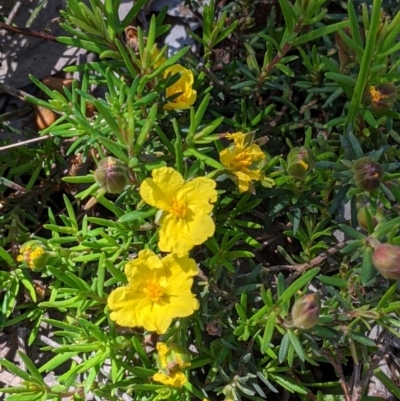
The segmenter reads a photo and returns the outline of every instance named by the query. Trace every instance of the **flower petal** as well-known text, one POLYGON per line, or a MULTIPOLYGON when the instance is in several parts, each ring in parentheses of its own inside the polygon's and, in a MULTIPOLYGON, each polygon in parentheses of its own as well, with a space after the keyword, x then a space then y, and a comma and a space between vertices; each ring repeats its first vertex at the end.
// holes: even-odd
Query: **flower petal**
POLYGON ((186 280, 186 278, 197 275, 199 270, 193 258, 189 258, 188 254, 184 255, 183 257, 179 257, 175 254, 169 254, 162 260, 167 271, 171 273, 169 274, 174 277, 174 281, 179 282, 186 280))
POLYGON ((228 134, 227 133, 226 138, 234 141, 235 145, 242 147, 245 147, 246 134, 245 134, 241 132, 235 132, 237 133, 228 134))
POLYGON ((207 214, 211 213, 213 207, 210 203, 216 202, 217 198, 216 184, 215 181, 204 177, 198 177, 184 184, 184 185, 180 190, 177 197, 178 200, 184 200, 187 206, 192 209, 199 213, 207 214))
POLYGON ((153 380, 154 380, 163 384, 169 386, 176 388, 181 388, 187 381, 186 377, 182 372, 178 371, 179 372, 171 372, 170 376, 162 372, 159 372, 154 375, 153 376, 153 380))
POLYGON ((133 327, 140 326, 138 311, 143 307, 144 300, 131 286, 123 286, 112 291, 107 300, 108 308, 112 310, 110 317, 111 319, 121 326, 126 327, 133 327))
POLYGON ((235 156, 231 149, 227 148, 225 149, 219 153, 221 164, 228 169, 230 169, 231 166, 235 156))
POLYGON ((251 180, 251 177, 245 173, 240 171, 236 171, 238 172, 234 172, 234 173, 237 178, 237 183, 239 191, 240 192, 244 192, 248 191, 251 180))
POLYGON ((190 209, 189 208, 186 218, 181 218, 171 215, 165 216, 161 221, 161 227, 159 233, 159 237, 160 237, 158 245, 161 251, 176 253, 178 257, 182 257, 192 249, 194 245, 198 245, 201 244, 214 234, 215 228, 215 224, 210 216, 203 214, 197 214, 190 209))
POLYGON ((145 306, 141 309, 140 318, 140 326, 143 326, 146 330, 151 331, 155 331, 159 334, 164 334, 168 329, 172 322, 173 317, 179 317, 173 314, 174 310, 173 310, 168 302, 164 302, 160 303, 153 303, 145 306))
POLYGON ((179 190, 184 184, 184 180, 181 174, 172 168, 167 167, 164 167, 153 170, 152 177, 154 178, 148 178, 144 180, 140 187, 140 194, 143 200, 148 204, 164 211, 169 211, 173 200, 179 190))

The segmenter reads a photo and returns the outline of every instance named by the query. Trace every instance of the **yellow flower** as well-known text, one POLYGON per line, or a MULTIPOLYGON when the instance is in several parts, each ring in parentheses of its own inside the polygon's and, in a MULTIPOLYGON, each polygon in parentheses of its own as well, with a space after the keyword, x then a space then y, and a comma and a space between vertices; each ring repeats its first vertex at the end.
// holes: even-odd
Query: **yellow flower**
POLYGON ((378 112, 383 112, 391 110, 395 101, 397 97, 397 89, 395 85, 391 82, 387 82, 374 86, 370 86, 367 91, 366 96, 367 99, 370 103, 370 107, 374 110, 378 112))
POLYGON ((128 285, 115 289, 108 297, 107 305, 112 311, 109 317, 121 326, 128 327, 143 327, 147 330, 162 334, 166 332, 171 323, 173 318, 190 316, 200 305, 191 290, 194 275, 196 275, 198 270, 195 261, 187 256, 180 258, 176 255, 170 254, 161 259, 149 250, 141 250, 137 259, 128 262, 125 266, 125 271, 128 281, 128 285))
POLYGON ((252 143, 251 135, 238 132, 233 134, 229 134, 225 137, 234 141, 234 144, 220 152, 220 160, 224 167, 232 173, 236 182, 240 192, 245 192, 249 190, 252 180, 258 181, 263 179, 263 175, 262 168, 266 161, 266 157, 259 146, 252 143))
POLYGON ((158 342, 156 346, 158 352, 157 363, 158 368, 163 371, 167 373, 171 371, 177 370, 181 370, 189 366, 190 366, 189 355, 185 349, 178 345, 173 343, 168 345, 162 342, 158 342))
POLYGON ((165 385, 177 388, 181 388, 187 381, 185 374, 179 371, 175 372, 172 372, 168 375, 160 371, 153 375, 153 380, 160 382, 165 385))
POLYGON ((39 270, 43 268, 47 263, 49 259, 49 254, 40 241, 36 240, 32 240, 25 243, 20 249, 20 254, 17 258, 17 261, 25 263, 27 266, 33 270, 39 270))
POLYGON ((158 352, 157 361, 157 365, 160 371, 153 376, 153 379, 169 386, 180 388, 185 384, 187 380, 185 375, 180 371, 189 366, 190 366, 189 355, 186 350, 176 344, 168 345, 162 342, 158 342, 156 347, 158 352))
POLYGON ((159 233, 159 249, 164 252, 172 252, 183 258, 195 245, 201 244, 214 234, 215 225, 210 215, 217 197, 215 181, 204 177, 198 177, 186 183, 180 173, 169 167, 164 167, 153 170, 152 177, 144 180, 140 188, 140 195, 146 203, 157 208, 163 212, 159 221, 161 226, 159 233))
POLYGON ((165 110, 179 109, 181 110, 190 108, 191 104, 192 106, 196 100, 197 96, 197 92, 193 88, 194 79, 192 71, 189 70, 178 64, 177 64, 166 69, 164 73, 164 78, 180 73, 181 74, 180 78, 176 82, 166 89, 166 97, 168 98, 175 95, 179 95, 163 106, 165 110))

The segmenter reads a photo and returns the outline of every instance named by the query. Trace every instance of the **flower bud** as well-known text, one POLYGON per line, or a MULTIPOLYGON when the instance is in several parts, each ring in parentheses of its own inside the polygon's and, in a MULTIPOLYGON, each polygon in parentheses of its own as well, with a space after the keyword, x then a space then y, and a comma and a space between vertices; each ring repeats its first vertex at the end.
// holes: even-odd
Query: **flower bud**
POLYGON ((385 112, 391 110, 395 101, 397 97, 397 89, 395 85, 391 82, 387 82, 375 86, 373 85, 368 88, 365 95, 365 99, 367 104, 369 104, 372 109, 377 112, 385 112))
MULTIPOLYGON (((358 225, 362 228, 366 230, 367 230, 367 222, 366 211, 366 207, 362 207, 358 210, 357 217, 358 225)), ((375 228, 378 223, 385 217, 385 212, 383 208, 378 207, 375 215, 372 215, 370 211, 373 228, 375 228)))
POLYGON ((187 351, 183 348, 176 344, 166 344, 160 341, 157 345, 158 354, 156 359, 157 367, 163 372, 167 374, 178 371, 190 366, 190 357, 187 351))
POLYGON ((375 247, 372 258, 372 261, 375 267, 380 273, 383 276, 388 279, 400 280, 400 247, 398 246, 387 244, 380 244, 375 247))
POLYGON ((25 243, 20 249, 20 254, 17 258, 17 261, 24 263, 25 265, 33 270, 40 270, 45 267, 49 259, 50 255, 47 249, 43 245, 40 241, 36 240, 32 240, 25 243))
POLYGON ((295 179, 299 181, 304 181, 306 177, 309 173, 315 166, 315 159, 314 155, 311 150, 303 146, 304 147, 295 148, 291 149, 287 157, 287 173, 295 179))
POLYGON ((128 172, 126 166, 120 161, 112 157, 108 157, 100 161, 98 167, 94 173, 94 177, 97 184, 108 192, 114 194, 121 193, 127 184, 128 180, 128 172))
POLYGON ((292 315, 293 325, 298 328, 303 329, 309 329, 315 326, 319 320, 320 306, 320 300, 318 294, 308 294, 296 300, 293 306, 292 311, 292 315))
POLYGON ((378 188, 381 182, 384 172, 384 170, 382 166, 368 157, 363 157, 355 162, 352 168, 354 175, 355 182, 358 188, 362 189, 364 191, 372 191, 378 188))

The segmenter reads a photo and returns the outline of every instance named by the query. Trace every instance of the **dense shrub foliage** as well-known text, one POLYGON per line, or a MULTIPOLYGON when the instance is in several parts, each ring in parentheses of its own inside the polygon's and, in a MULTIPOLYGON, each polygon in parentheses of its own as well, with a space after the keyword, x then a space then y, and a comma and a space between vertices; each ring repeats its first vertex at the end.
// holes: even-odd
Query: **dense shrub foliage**
POLYGON ((57 38, 60 43, 77 46, 97 55, 96 61, 66 67, 75 77, 60 89, 31 78, 44 95, 41 99, 27 95, 26 102, 53 111, 55 121, 41 126, 40 136, 50 136, 44 141, 0 152, 0 252, 1 326, 6 330, 27 327, 26 352, 19 352, 21 363, 4 358, 0 362, 6 370, 21 378, 19 386, 3 388, 9 400, 89 400, 244 400, 374 400, 367 392, 368 381, 375 375, 400 400, 400 391, 379 366, 400 326, 398 281, 400 273, 399 105, 397 101, 397 83, 400 79, 399 49, 400 17, 395 4, 374 0, 368 4, 319 0, 225 1, 200 5, 193 0, 184 2, 201 20, 201 28, 190 34, 199 43, 196 52, 185 46, 170 57, 160 44, 169 27, 166 7, 159 14, 146 14, 146 0, 138 0, 122 22, 118 17, 119 0, 67 1, 59 23, 69 35, 57 38), (55 374, 56 385, 44 380, 49 371, 55 374), (379 337, 370 335, 378 327, 379 337))

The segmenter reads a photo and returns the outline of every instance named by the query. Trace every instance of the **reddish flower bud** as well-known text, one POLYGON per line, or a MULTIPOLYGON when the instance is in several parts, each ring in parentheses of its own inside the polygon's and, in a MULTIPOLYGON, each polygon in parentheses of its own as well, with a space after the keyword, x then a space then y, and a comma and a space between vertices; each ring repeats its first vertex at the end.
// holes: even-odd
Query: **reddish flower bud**
POLYGON ((293 325, 298 328, 303 329, 309 329, 315 326, 319 320, 320 308, 320 300, 318 294, 308 294, 296 300, 293 306, 291 314, 292 314, 293 325))
POLYGON ((383 276, 388 279, 400 280, 400 247, 398 246, 387 244, 379 244, 374 250, 372 258, 372 261, 375 267, 380 273, 383 276))
POLYGON ((116 193, 121 193, 127 184, 128 180, 128 172, 126 166, 120 161, 112 157, 108 157, 100 161, 98 167, 94 173, 94 177, 97 184, 108 192, 118 194, 116 193))
POLYGON ((368 157, 364 157, 354 162, 352 170, 353 170, 355 182, 358 188, 362 189, 364 191, 372 191, 378 188, 381 182, 384 172, 384 170, 382 166, 368 157))

